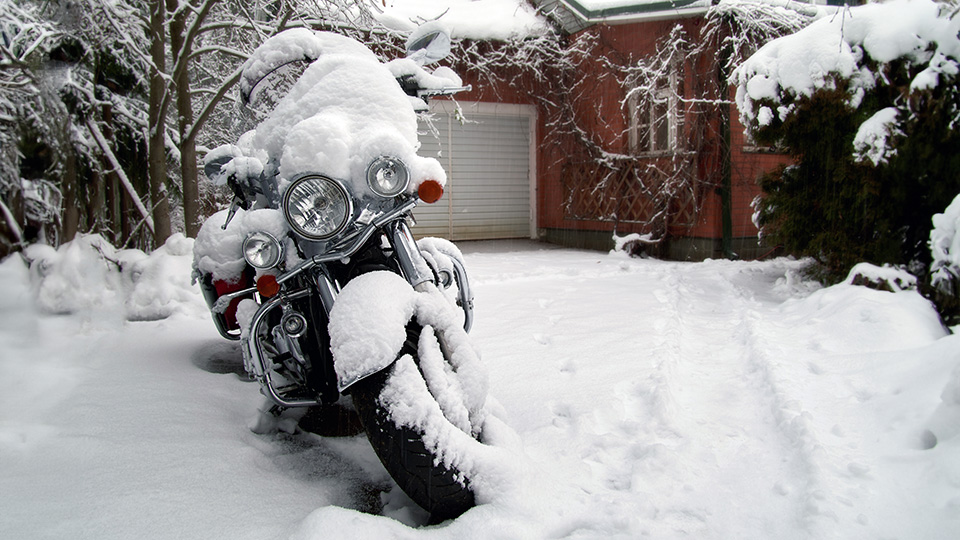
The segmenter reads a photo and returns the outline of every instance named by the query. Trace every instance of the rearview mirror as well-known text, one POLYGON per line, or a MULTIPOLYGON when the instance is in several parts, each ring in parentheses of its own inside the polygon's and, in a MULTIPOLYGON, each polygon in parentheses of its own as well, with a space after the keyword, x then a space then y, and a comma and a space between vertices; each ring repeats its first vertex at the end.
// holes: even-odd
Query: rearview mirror
POLYGON ((421 66, 434 63, 448 56, 451 51, 451 38, 443 26, 437 22, 433 21, 422 25, 412 32, 406 43, 406 57, 413 60, 421 66))
POLYGON ((226 185, 231 178, 239 183, 252 186, 251 181, 260 177, 263 171, 263 164, 258 158, 254 157, 243 156, 239 148, 233 145, 224 145, 215 149, 208 154, 204 163, 204 174, 216 185, 226 185))
POLYGON ((208 153, 205 158, 203 170, 206 177, 216 185, 221 185, 226 184, 227 176, 223 170, 223 166, 230 162, 236 157, 242 156, 241 150, 235 145, 226 144, 218 147, 208 153))

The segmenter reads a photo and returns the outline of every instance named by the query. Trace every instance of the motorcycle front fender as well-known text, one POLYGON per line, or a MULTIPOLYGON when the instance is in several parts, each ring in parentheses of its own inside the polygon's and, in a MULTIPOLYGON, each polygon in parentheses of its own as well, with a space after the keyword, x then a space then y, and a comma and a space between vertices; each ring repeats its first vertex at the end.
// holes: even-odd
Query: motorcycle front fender
POLYGON ((338 381, 338 388, 341 393, 349 389, 353 384, 390 366, 396 359, 406 339, 406 326, 414 315, 417 305, 417 294, 411 285, 402 277, 390 271, 378 271, 361 275, 350 281, 340 292, 330 314, 329 329, 335 371, 338 381))

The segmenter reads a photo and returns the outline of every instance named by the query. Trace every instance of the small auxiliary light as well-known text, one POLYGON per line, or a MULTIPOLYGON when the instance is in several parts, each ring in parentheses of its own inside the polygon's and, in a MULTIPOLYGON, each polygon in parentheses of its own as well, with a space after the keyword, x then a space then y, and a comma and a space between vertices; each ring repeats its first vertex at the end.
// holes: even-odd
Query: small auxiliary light
POLYGON ((443 194, 443 186, 438 182, 434 180, 426 180, 421 182, 418 188, 418 195, 421 200, 426 203, 431 204, 439 200, 443 194))
POLYGON ((256 286, 257 290, 261 296, 268 297, 272 297, 279 293, 280 287, 275 275, 270 274, 264 274, 257 279, 256 286))

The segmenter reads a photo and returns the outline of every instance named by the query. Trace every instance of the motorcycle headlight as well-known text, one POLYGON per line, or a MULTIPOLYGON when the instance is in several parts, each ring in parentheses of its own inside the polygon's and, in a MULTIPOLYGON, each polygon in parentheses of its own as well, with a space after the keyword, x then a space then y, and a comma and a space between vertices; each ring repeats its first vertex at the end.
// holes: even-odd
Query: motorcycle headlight
POLYGON ((261 269, 272 268, 280 262, 282 255, 282 246, 280 242, 270 234, 263 232, 254 232, 247 236, 242 245, 244 257, 247 263, 256 268, 261 269))
POLYGON ((409 172, 405 164, 397 157, 381 156, 372 162, 367 169, 366 176, 368 185, 373 192, 383 197, 393 197, 404 191, 407 187, 409 182, 409 172))
POLYGON ((288 222, 293 230, 305 238, 321 240, 331 237, 341 231, 347 225, 352 212, 352 203, 347 191, 339 182, 320 175, 307 175, 293 182, 286 191, 283 203, 284 212, 288 222))

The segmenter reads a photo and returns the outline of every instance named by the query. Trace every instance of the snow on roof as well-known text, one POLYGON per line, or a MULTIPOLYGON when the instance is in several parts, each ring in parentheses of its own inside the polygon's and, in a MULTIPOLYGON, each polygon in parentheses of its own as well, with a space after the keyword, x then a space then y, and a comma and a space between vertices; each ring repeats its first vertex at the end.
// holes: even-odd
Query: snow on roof
MULTIPOLYGON (((542 12, 554 19, 567 33, 575 33, 595 24, 604 23, 624 23, 659 20, 697 16, 707 13, 716 0, 532 0, 542 12)), ((726 3, 760 3, 783 7, 816 15, 837 10, 825 6, 831 0, 719 0, 726 3)))
POLYGON ((545 18, 537 13, 535 8, 525 0, 374 0, 372 4, 375 16, 381 24, 392 29, 402 31, 411 31, 425 21, 438 20, 445 24, 452 38, 506 40, 512 38, 520 38, 543 34, 549 29, 545 18))
POLYGON ((641 12, 671 10, 687 7, 693 5, 704 7, 710 5, 710 0, 561 0, 575 10, 583 12, 587 11, 600 14, 604 12, 611 14, 618 12, 641 12))
MULTIPOLYGON (((641 13, 659 11, 674 11, 685 8, 708 7, 712 4, 714 0, 559 0, 564 4, 576 10, 583 12, 592 12, 599 15, 603 14, 614 15, 618 13, 641 13)), ((755 0, 761 2, 775 5, 800 4, 828 4, 827 0, 755 0)))

